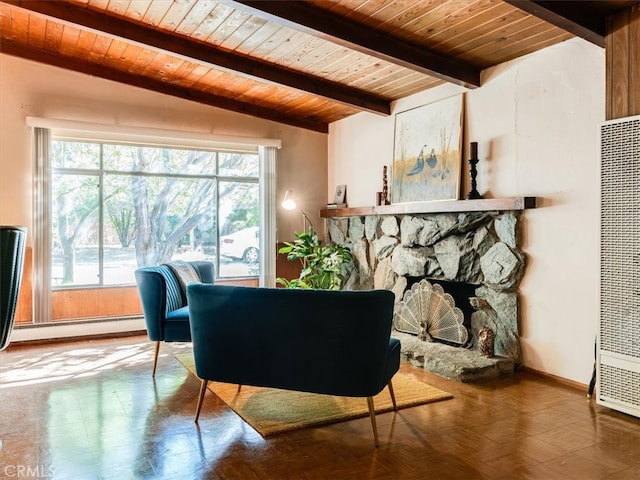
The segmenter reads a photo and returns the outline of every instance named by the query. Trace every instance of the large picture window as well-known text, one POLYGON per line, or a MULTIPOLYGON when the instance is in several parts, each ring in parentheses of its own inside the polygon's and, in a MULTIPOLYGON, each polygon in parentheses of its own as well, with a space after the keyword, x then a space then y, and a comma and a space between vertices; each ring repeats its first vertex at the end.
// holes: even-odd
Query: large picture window
POLYGON ((165 263, 175 259, 191 260, 208 260, 216 262, 218 277, 235 277, 258 276, 260 272, 260 233, 259 156, 257 152, 179 148, 142 144, 98 142, 54 137, 51 143, 51 284, 53 289, 61 288, 134 284, 134 271, 137 267, 165 263))

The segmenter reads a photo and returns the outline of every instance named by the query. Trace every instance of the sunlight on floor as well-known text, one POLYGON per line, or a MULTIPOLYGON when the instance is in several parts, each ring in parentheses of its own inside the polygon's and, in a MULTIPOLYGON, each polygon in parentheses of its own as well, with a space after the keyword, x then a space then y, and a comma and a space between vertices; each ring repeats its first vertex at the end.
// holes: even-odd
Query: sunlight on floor
POLYGON ((0 389, 65 380, 72 378, 93 376, 97 373, 120 368, 124 365, 135 365, 141 363, 151 363, 153 356, 149 341, 147 342, 117 347, 106 353, 101 347, 91 348, 76 348, 63 352, 48 353, 42 356, 32 357, 25 355, 20 360, 13 362, 11 368, 5 368, 0 359, 0 375, 2 379, 0 389))

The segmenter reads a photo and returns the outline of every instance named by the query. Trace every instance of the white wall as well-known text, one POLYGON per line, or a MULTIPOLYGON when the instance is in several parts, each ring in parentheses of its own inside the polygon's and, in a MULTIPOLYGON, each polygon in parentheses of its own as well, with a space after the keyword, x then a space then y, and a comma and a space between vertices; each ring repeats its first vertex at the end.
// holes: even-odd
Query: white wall
MULTIPOLYGON (((278 169, 277 186, 279 199, 287 189, 294 189, 302 206, 316 225, 322 225, 318 211, 326 204, 327 178, 327 135, 231 112, 77 73, 5 55, 0 53, 0 225, 24 225, 31 229, 32 183, 31 131, 25 125, 25 116, 45 117, 87 122, 140 127, 157 128, 240 136, 282 139, 282 147, 278 153, 278 169)), ((301 214, 277 209, 277 241, 294 239, 293 232, 302 230, 301 214)))
MULTIPOLYGON (((539 197, 539 209, 525 211, 523 248, 527 256, 526 274, 521 285, 521 339, 525 366, 582 383, 588 383, 594 359, 594 344, 599 316, 599 188, 598 126, 604 119, 605 81, 605 51, 580 39, 574 39, 483 72, 483 87, 468 91, 460 87, 445 85, 395 103, 393 114, 466 91, 465 151, 470 140, 479 142, 479 191, 489 197, 525 195, 539 197)), ((382 167, 392 163, 394 118, 364 113, 331 124, 329 138, 329 195, 337 184, 347 184, 349 206, 374 205, 375 192, 382 189, 382 167)), ((468 192, 468 168, 464 162, 462 196, 468 192)))

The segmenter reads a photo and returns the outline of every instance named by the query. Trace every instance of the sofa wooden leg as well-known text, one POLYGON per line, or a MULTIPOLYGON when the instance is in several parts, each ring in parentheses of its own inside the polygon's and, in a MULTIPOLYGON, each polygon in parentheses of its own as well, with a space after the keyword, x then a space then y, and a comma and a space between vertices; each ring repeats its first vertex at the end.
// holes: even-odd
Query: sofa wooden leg
POLYGON ((237 393, 240 393, 242 386, 240 383, 238 386, 237 393))
POLYGON ((207 388, 208 380, 202 379, 201 382, 201 386, 199 394, 199 396, 196 409, 195 422, 196 424, 198 421, 203 401, 207 388))
POLYGON ((391 379, 388 384, 388 387, 392 402, 394 410, 395 411, 397 411, 398 410, 396 402, 396 400, 392 384, 392 383, 391 379))
POLYGON ((377 429, 374 406, 373 397, 367 397, 367 399, 369 411, 374 437, 375 446, 378 447, 379 445, 377 429))
POLYGON ((158 340, 155 345, 154 359, 153 364, 152 377, 155 377, 156 370, 159 353, 160 343, 158 340))

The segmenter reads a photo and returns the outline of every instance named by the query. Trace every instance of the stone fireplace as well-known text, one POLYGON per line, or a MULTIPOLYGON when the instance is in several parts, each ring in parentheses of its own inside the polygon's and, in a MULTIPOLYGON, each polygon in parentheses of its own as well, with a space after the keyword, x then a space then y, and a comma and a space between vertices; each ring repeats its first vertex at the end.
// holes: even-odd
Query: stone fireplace
POLYGON ((392 290, 396 295, 396 303, 401 302, 406 291, 415 283, 422 279, 441 284, 442 288, 454 298, 457 307, 463 311, 465 325, 469 333, 469 341, 461 347, 422 341, 417 337, 396 331, 392 334, 402 339, 402 358, 416 365, 457 380, 466 381, 488 378, 512 371, 522 362, 518 337, 518 287, 524 272, 525 257, 520 248, 519 229, 520 211, 484 211, 482 212, 373 215, 328 218, 327 223, 330 241, 351 246, 354 258, 354 268, 346 284, 347 289, 382 288, 392 290), (488 327, 495 335, 495 356, 491 358, 483 357, 478 350, 478 331, 488 327))

